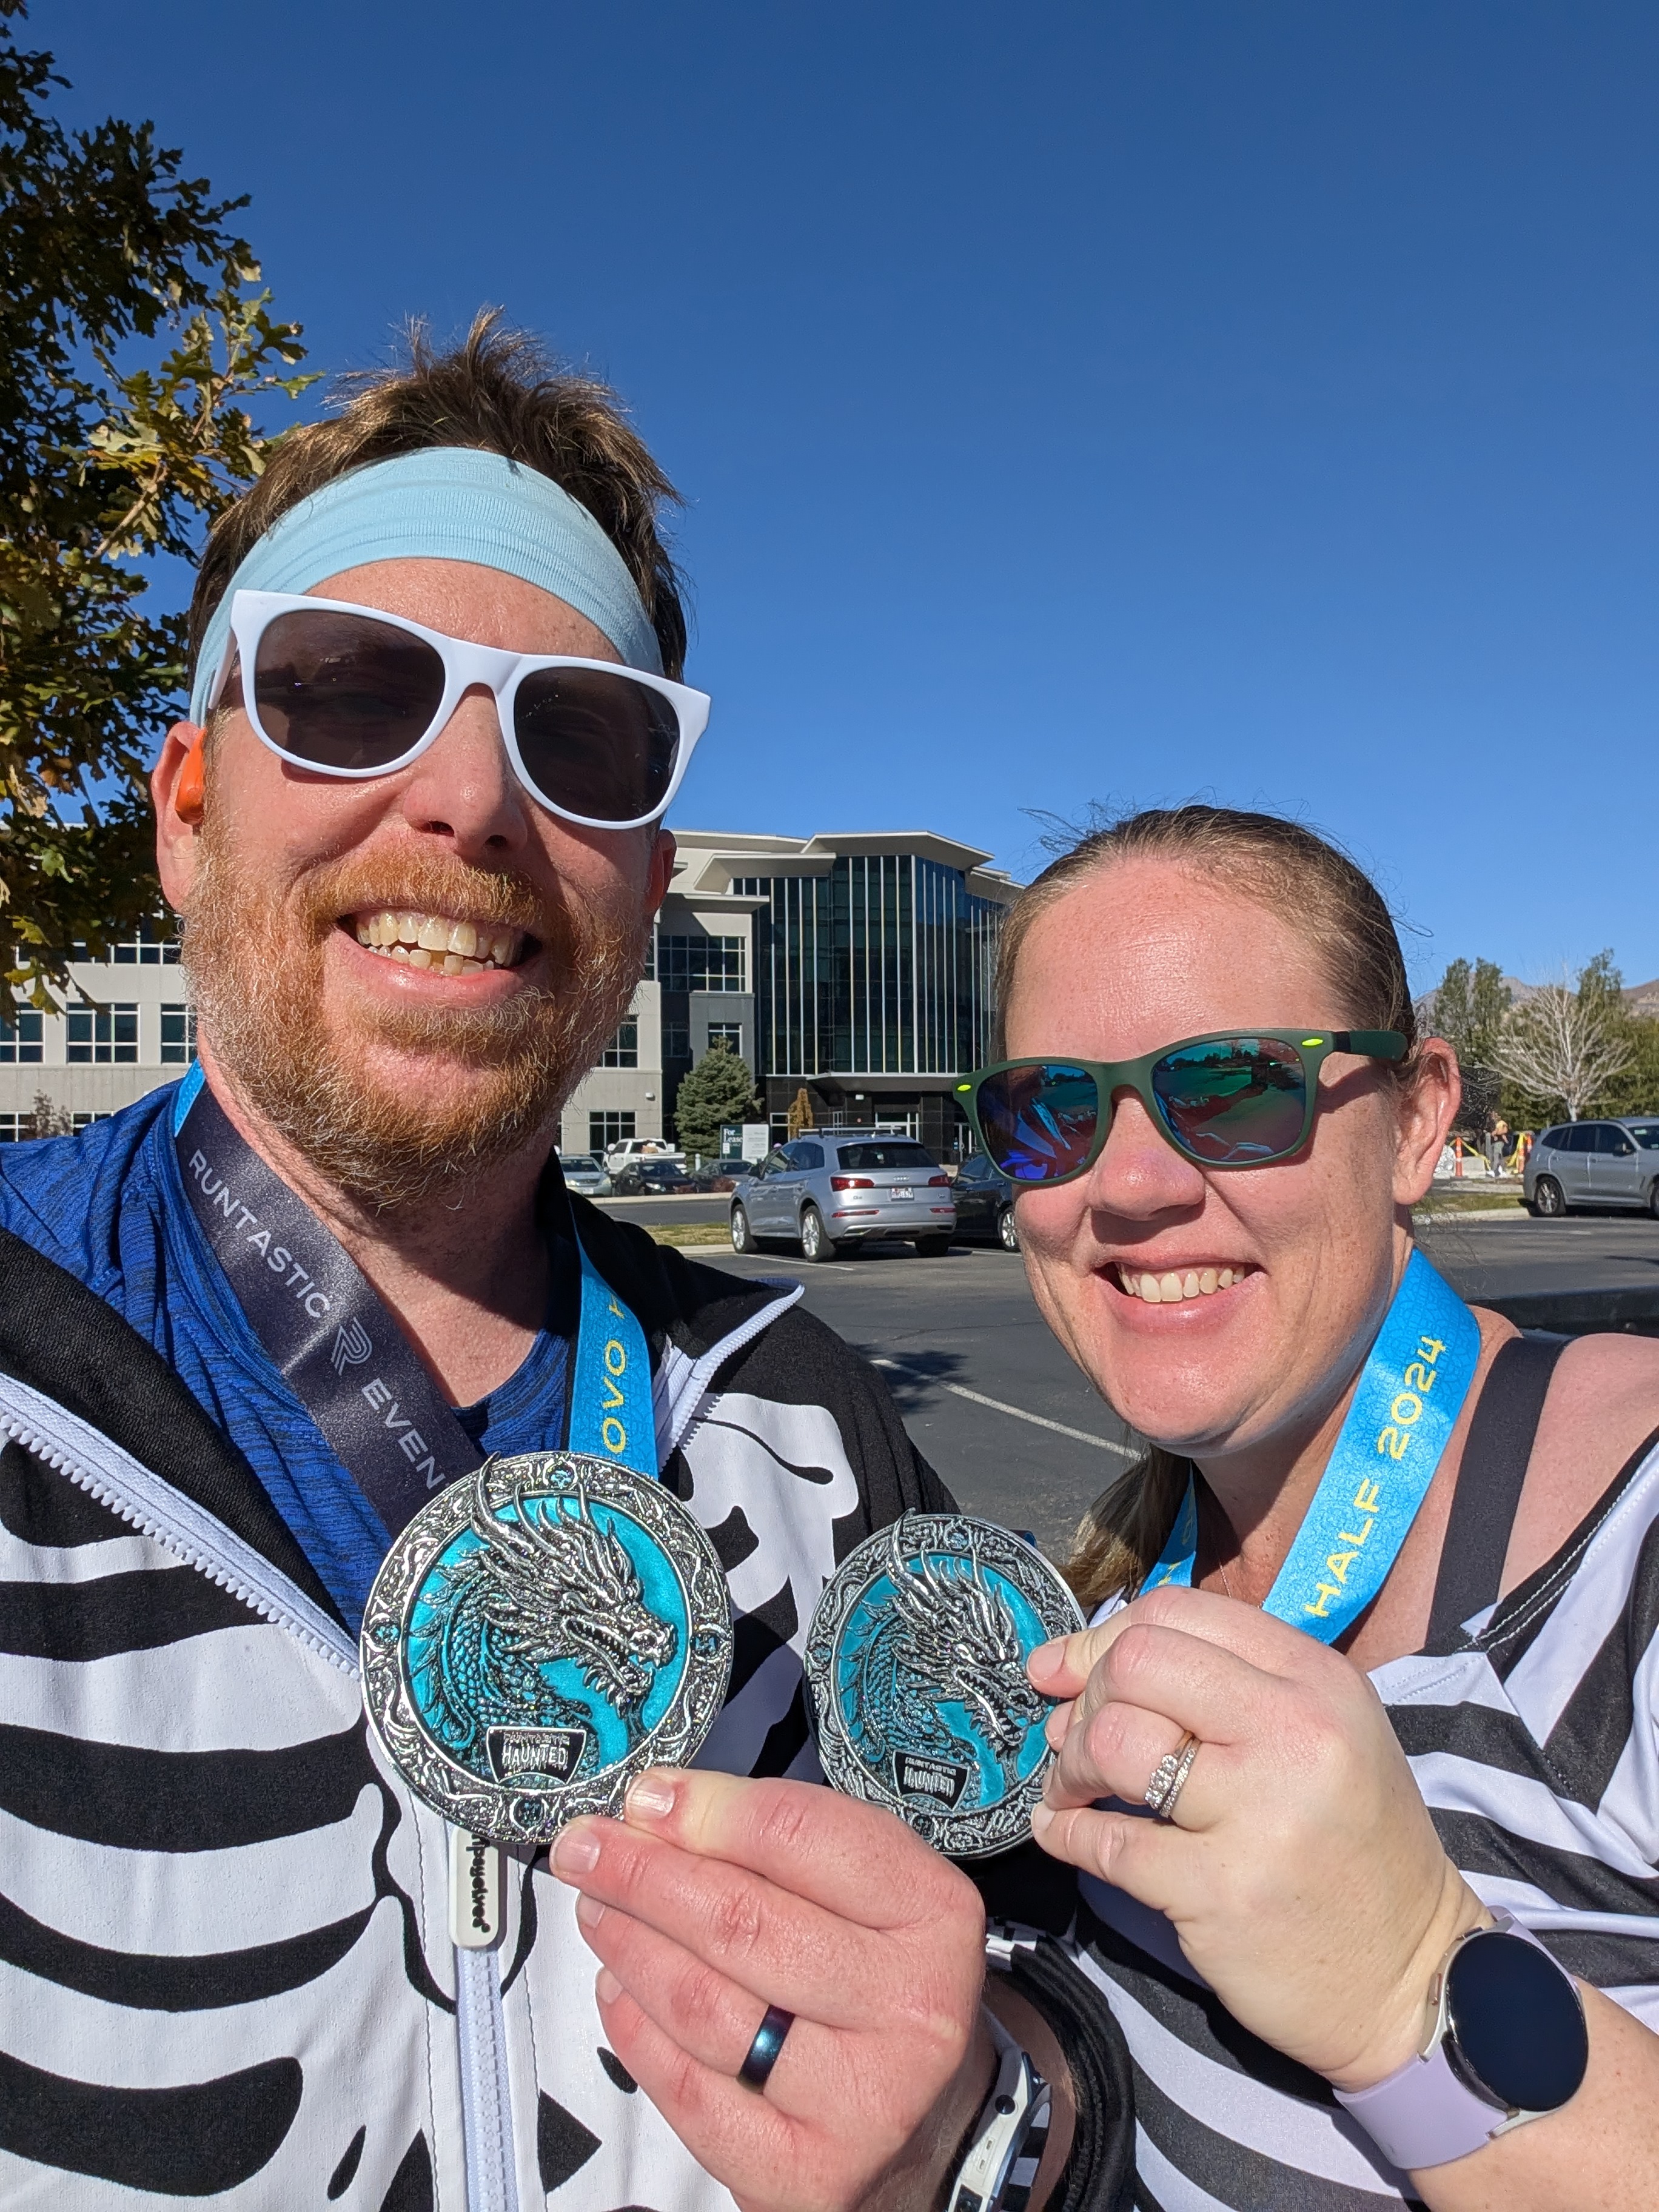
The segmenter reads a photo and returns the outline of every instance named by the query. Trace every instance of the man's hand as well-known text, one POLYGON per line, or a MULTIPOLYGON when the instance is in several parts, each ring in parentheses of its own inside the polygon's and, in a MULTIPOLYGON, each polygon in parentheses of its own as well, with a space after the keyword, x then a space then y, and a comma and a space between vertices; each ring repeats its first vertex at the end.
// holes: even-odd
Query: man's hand
POLYGON ((1445 1855, 1376 1689, 1352 1662, 1291 1626, 1221 1595, 1167 1588, 1145 1595, 1097 1628, 1044 1646, 1030 1661, 1031 1680, 1048 1696, 1073 1700, 1050 1716, 1049 1734, 1060 1752, 1034 1825, 1041 1845, 1167 1915, 1187 1956, 1235 2017, 1267 2042, 1346 2088, 1370 2086, 1404 2063, 1421 2036, 1431 1975, 1453 1939, 1486 1915, 1445 1855), (1152 1771, 1190 1730, 1200 1745, 1170 1826, 1139 1810, 1152 1771), (1137 1810, 1092 1809, 1109 1797, 1137 1810))
POLYGON ((847 2212, 853 2207, 927 2212, 988 2090, 994 2070, 990 2039, 980 2019, 985 1917, 974 1886, 890 1814, 812 1785, 657 1768, 631 1786, 623 1821, 583 1819, 562 1832, 551 1855, 554 1873, 579 1889, 577 1923, 602 1964, 596 1993, 610 2045, 702 2165, 751 2212, 847 2212), (763 2093, 736 2078, 764 2014, 774 2004, 796 2015, 763 2093))

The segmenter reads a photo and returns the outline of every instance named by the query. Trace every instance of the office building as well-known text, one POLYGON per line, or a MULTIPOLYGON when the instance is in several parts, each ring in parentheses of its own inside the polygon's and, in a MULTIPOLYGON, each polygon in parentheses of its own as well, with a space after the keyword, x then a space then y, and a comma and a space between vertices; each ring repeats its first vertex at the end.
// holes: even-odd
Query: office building
POLYGON ((678 830, 678 861, 655 933, 653 957, 626 1021, 565 1112, 564 1148, 592 1151, 621 1136, 666 1134, 678 1080, 714 1042, 729 1041, 757 1072, 764 1119, 781 1131, 792 1101, 805 1088, 818 1127, 876 1122, 908 1130, 943 1155, 958 1151, 964 1122, 952 1094, 958 1074, 990 1056, 994 964, 1002 918, 1019 888, 980 850, 927 832, 881 832, 809 837, 678 830))
POLYGON ((59 1012, 42 1012, 27 1005, 14 1006, 9 1022, 0 1022, 0 1142, 36 1134, 37 1101, 44 1099, 54 1129, 86 1127, 181 1074, 195 1056, 195 1024, 178 961, 178 947, 170 924, 159 923, 115 947, 110 962, 71 961, 70 971, 75 989, 59 1012))

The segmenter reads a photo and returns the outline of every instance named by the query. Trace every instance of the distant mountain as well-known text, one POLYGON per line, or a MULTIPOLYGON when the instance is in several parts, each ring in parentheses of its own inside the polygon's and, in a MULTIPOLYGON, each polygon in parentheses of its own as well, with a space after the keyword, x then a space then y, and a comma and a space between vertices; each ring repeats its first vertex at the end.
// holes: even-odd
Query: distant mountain
MULTIPOLYGON (((1522 1006, 1536 995, 1540 987, 1528 984, 1516 977, 1506 975, 1501 979, 1510 994, 1510 1005, 1522 1006)), ((1425 994, 1413 1003, 1420 1026, 1432 1027, 1438 995, 1437 988, 1425 994)), ((1650 990, 1659 987, 1649 986, 1650 990)))
MULTIPOLYGON (((1644 1018, 1659 1018, 1659 977, 1648 982, 1623 989, 1622 999, 1630 1014, 1644 1018)), ((1536 995, 1540 986, 1528 984, 1511 975, 1502 979, 1510 993, 1512 1005, 1522 1006, 1536 995)), ((1434 1021, 1437 991, 1431 990, 1413 1003, 1420 1025, 1431 1026, 1434 1021)))

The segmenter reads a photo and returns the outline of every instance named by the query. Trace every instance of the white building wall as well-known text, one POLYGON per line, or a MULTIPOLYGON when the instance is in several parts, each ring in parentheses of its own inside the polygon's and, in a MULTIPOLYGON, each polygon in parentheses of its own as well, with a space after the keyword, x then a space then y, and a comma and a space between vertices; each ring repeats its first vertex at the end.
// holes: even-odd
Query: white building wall
POLYGON ((562 1112, 559 1149, 565 1153, 584 1153, 594 1148, 590 1116, 595 1114, 633 1115, 632 1131, 615 1130, 641 1137, 660 1137, 663 1133, 663 1093, 659 988, 653 981, 641 981, 629 1009, 637 1026, 638 1066, 632 1068, 598 1066, 584 1076, 562 1112))
POLYGON ((16 1138, 33 1120, 37 1096, 45 1096, 56 1115, 82 1121, 110 1115, 185 1072, 193 1048, 177 1040, 176 1030, 188 1027, 182 969, 155 957, 173 947, 134 942, 130 962, 70 963, 71 993, 54 994, 58 1010, 40 1015, 39 1045, 28 1034, 34 1009, 21 1001, 9 1036, 0 1037, 0 1139, 16 1138), (127 1009, 136 1010, 136 1040, 131 1043, 110 1038, 71 1041, 69 1013, 111 1016, 127 1009), (170 1047, 163 1047, 163 1012, 172 1012, 176 1038, 170 1047))

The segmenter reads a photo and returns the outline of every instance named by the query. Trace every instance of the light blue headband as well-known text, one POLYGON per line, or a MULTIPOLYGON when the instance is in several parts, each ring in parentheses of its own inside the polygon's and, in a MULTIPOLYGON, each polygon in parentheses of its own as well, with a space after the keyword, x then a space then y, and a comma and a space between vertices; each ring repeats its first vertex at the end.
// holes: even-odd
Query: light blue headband
POLYGON ((380 560, 423 556, 473 562, 519 577, 561 599, 593 622, 629 665, 661 674, 659 641, 630 574, 617 549, 589 512, 548 477, 491 452, 447 447, 418 452, 363 467, 328 484, 281 517, 240 563, 209 624, 197 665, 190 716, 200 724, 228 641, 232 598, 239 589, 301 593, 348 568, 380 560))

